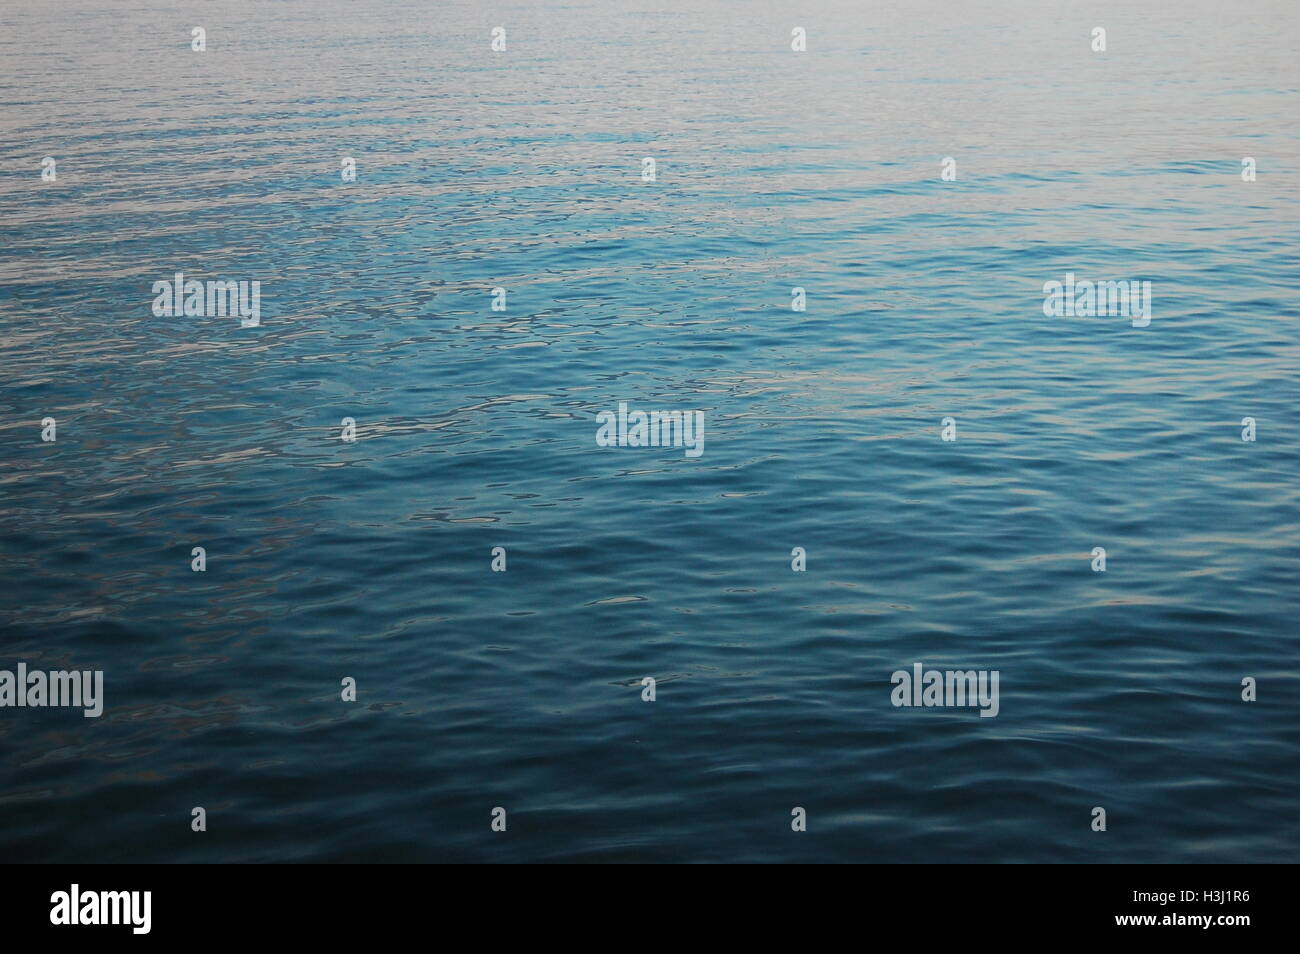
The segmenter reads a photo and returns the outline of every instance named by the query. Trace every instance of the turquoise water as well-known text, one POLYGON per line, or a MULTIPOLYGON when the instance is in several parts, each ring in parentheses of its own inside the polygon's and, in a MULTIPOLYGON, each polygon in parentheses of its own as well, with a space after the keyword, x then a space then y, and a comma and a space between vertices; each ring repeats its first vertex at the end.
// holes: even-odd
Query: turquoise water
POLYGON ((106 711, 0 708, 0 848, 8 861, 1295 861, 1300 848, 1296 375, 1300 221, 1294 4, 942 5, 608 4, 212 3, 193 9, 77 2, 0 11, 0 668, 103 669, 106 711), (1001 673, 1000 712, 892 706, 890 674, 914 665, 1001 673), (1066 276, 1152 282, 1152 320, 1044 317, 1042 285, 1066 276), (197 280, 261 281, 261 325, 224 317, 154 317, 152 286, 180 271, 197 280), (705 412, 705 449, 597 447, 595 414, 618 406, 705 412), (190 831, 192 807, 207 809, 208 831, 190 831), (792 27, 807 29, 807 52, 790 51, 792 27), (207 572, 190 571, 192 547, 207 549, 207 572), (1107 27, 1107 52, 1088 48, 1096 25, 1107 27), (807 832, 791 831, 792 807, 807 809, 807 832), (57 181, 41 182, 42 157, 57 159, 57 181), (507 832, 489 829, 495 806, 508 810, 507 832))

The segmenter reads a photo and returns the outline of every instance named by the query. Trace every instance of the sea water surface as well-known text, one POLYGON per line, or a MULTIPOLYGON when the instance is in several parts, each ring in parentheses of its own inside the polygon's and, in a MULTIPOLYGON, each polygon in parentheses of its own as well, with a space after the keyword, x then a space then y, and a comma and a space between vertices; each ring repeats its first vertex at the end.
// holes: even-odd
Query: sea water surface
POLYGON ((1300 8, 1293 3, 738 3, 73 2, 0 7, 0 668, 103 669, 106 711, 0 708, 0 857, 7 861, 526 861, 1277 862, 1300 856, 1298 390, 1300 8), (1000 710, 893 707, 890 674, 914 665, 1000 672, 1000 710), (152 284, 181 272, 197 280, 261 281, 261 326, 223 317, 154 317, 152 284), (623 401, 638 409, 704 411, 705 449, 597 447, 595 415, 623 401), (1077 278, 1151 281, 1152 321, 1044 317, 1042 283, 1077 278))

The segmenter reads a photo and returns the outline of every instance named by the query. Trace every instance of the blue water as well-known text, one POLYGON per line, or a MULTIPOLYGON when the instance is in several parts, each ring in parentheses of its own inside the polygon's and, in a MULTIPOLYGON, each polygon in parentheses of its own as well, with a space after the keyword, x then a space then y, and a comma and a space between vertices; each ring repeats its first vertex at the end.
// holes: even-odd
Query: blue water
POLYGON ((575 861, 1274 862, 1300 856, 1297 423, 1300 214, 1295 4, 887 4, 635 4, 207 3, 198 8, 77 1, 0 9, 0 667, 103 669, 106 712, 0 708, 0 857, 10 861, 575 861), (1000 712, 892 706, 890 674, 914 665, 1001 672, 1000 712), (153 316, 151 285, 180 271, 197 280, 260 280, 262 321, 153 316), (597 447, 595 415, 623 401, 636 408, 704 411, 706 449, 597 447), (1078 278, 1152 281, 1152 321, 1043 317, 1043 282, 1078 278), (790 51, 793 26, 808 30, 808 52, 790 51), (507 52, 490 51, 494 25, 507 27, 507 52), (207 572, 190 571, 192 547, 207 548, 207 572), (57 181, 41 182, 41 157, 57 158, 57 181), (1109 31, 1105 54, 1088 48, 1096 25, 1109 31), (192 807, 207 809, 208 831, 191 832, 192 807), (207 52, 189 49, 194 25, 207 29, 207 52), (791 831, 792 807, 807 809, 807 832, 791 831), (1243 678, 1258 680, 1258 702, 1241 701, 1243 678))

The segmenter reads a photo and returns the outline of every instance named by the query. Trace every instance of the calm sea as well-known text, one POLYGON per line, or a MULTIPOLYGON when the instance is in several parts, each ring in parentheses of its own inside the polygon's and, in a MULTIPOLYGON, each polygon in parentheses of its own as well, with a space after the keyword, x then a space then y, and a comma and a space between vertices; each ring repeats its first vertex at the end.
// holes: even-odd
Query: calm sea
POLYGON ((6 861, 610 861, 1153 862, 1295 861, 1300 855, 1298 388, 1300 9, 1290 0, 1249 3, 654 3, 215 2, 198 5, 70 2, 0 8, 0 667, 104 670, 105 713, 95 720, 69 708, 0 708, 0 855, 6 861), (705 449, 597 447, 595 415, 623 402, 635 409, 703 411, 705 449), (1000 672, 1000 710, 894 707, 890 675, 913 667, 1000 672), (1076 279, 1152 282, 1152 320, 1044 317, 1043 283, 1076 279), (221 316, 155 317, 153 282, 186 279, 261 282, 260 326, 221 316))

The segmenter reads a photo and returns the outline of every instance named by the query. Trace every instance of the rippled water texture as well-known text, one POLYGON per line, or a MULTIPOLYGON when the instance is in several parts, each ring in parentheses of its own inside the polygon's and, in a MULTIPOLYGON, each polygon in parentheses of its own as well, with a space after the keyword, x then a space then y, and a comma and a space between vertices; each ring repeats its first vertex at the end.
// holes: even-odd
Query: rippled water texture
POLYGON ((69 709, 0 708, 0 848, 6 861, 345 860, 1295 861, 1300 847, 1297 472, 1300 11, 1292 1, 1248 3, 677 4, 267 3, 74 3, 0 9, 0 667, 104 669, 106 710, 98 720, 69 709), (891 673, 914 665, 1001 672, 1001 712, 891 706, 891 673), (705 412, 705 451, 596 447, 594 415, 618 405, 705 412), (180 272, 197 279, 261 281, 261 327, 222 317, 154 317, 151 286, 180 272), (1065 277, 1152 281, 1153 320, 1045 318, 1042 285, 1065 277), (192 807, 207 808, 208 832, 190 831, 192 807), (507 832, 489 830, 492 807, 508 809, 507 832), (342 678, 357 679, 359 702, 340 701, 342 678), (807 29, 808 52, 790 51, 792 27, 807 29), (207 548, 207 572, 190 571, 192 547, 207 548), (792 807, 807 808, 808 832, 791 831, 792 807), (1106 833, 1089 829, 1094 805, 1108 810, 1106 833), (508 550, 507 572, 489 570, 494 546, 508 550), (791 572, 791 548, 807 549, 807 572, 791 572), (495 25, 507 27, 507 52, 489 49, 495 25), (57 159, 57 182, 41 182, 42 157, 57 159), (1245 676, 1258 679, 1258 702, 1240 700, 1245 676), (790 310, 793 286, 807 289, 807 312, 790 310), (342 418, 356 418, 358 441, 340 441, 342 418), (641 158, 656 158, 657 182, 641 181, 641 158), (40 441, 44 417, 57 419, 57 443, 40 441), (190 28, 202 25, 209 49, 191 51, 190 28))

